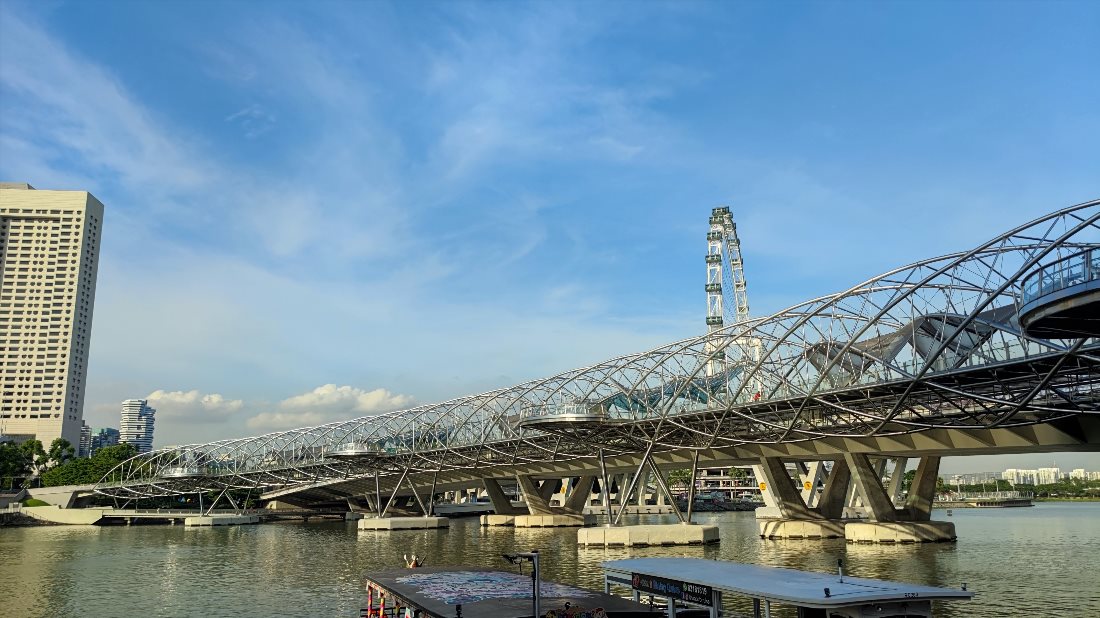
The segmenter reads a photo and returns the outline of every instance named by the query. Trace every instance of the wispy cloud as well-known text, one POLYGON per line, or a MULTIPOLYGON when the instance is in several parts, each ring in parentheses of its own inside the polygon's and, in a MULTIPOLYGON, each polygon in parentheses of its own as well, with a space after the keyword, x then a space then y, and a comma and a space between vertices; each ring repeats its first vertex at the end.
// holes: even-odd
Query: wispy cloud
POLYGON ((248 139, 254 139, 270 131, 275 126, 276 117, 258 104, 254 103, 226 117, 225 121, 239 125, 248 139))

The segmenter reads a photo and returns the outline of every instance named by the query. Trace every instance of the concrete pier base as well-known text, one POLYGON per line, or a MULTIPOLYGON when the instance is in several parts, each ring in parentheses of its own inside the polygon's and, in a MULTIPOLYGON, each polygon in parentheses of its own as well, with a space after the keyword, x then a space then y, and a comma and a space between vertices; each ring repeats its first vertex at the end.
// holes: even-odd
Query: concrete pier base
POLYGON ((822 519, 818 520, 762 519, 758 521, 761 538, 772 539, 806 539, 839 538, 845 537, 846 523, 840 520, 822 519))
POLYGON ((520 515, 514 516, 514 521, 513 525, 517 528, 569 527, 581 527, 595 525, 597 517, 594 515, 568 514, 546 514, 542 515, 520 515))
POLYGON ((358 530, 381 531, 428 529, 449 528, 449 519, 445 517, 387 517, 383 518, 373 517, 366 517, 359 520, 357 525, 358 530))
POLYGON ((211 515, 209 516, 202 516, 188 517, 184 519, 184 527, 191 527, 222 526, 233 525, 241 525, 256 524, 260 523, 260 517, 255 515, 211 515))
POLYGON ((704 525, 666 524, 668 525, 637 525, 633 526, 584 528, 578 531, 578 544, 586 546, 626 546, 697 545, 720 542, 718 526, 704 525))
POLYGON ((765 506, 755 509, 754 514, 757 519, 783 519, 784 516, 782 511, 779 507, 771 506, 765 506))
POLYGON ((957 538, 954 524, 950 522, 932 521, 924 522, 857 522, 848 523, 845 527, 844 535, 849 543, 910 543, 933 542, 956 542, 957 538))
POLYGON ((515 525, 515 515, 507 515, 488 514, 480 516, 480 522, 482 526, 504 526, 509 527, 515 525))

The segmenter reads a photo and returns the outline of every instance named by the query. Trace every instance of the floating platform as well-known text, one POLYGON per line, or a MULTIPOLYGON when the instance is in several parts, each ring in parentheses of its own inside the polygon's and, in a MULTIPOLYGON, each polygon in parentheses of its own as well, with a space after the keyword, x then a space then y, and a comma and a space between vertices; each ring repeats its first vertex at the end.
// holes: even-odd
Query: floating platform
POLYGON ((761 538, 770 539, 816 539, 841 538, 845 537, 846 522, 842 520, 821 519, 817 520, 767 519, 759 519, 758 522, 761 538))
MULTIPOLYGON (((424 618, 530 618, 532 614, 533 583, 530 574, 471 568, 424 567, 371 573, 363 576, 368 593, 368 606, 361 615, 374 615, 383 605, 389 617, 391 609, 397 611, 392 615, 405 616, 405 610, 424 618)), ((555 583, 543 580, 540 586, 540 615, 548 615, 552 612, 559 616, 584 616, 586 610, 601 609, 607 618, 655 618, 649 607, 640 603, 607 594, 555 583)), ((587 615, 601 615, 591 611, 587 615)))
POLYGON ((957 537, 954 524, 950 522, 932 521, 925 522, 850 522, 846 524, 844 535, 849 543, 877 543, 884 544, 938 542, 957 542, 957 537))
POLYGON ((520 515, 514 516, 514 521, 513 525, 517 528, 571 527, 582 527, 595 525, 598 518, 594 515, 568 514, 552 514, 548 515, 520 515))
POLYGON ((720 540, 718 527, 710 525, 663 524, 665 525, 643 525, 584 528, 578 531, 578 544, 586 546, 623 546, 627 547, 646 546, 697 545, 716 543, 720 540))
POLYGON ((185 517, 183 524, 186 527, 200 527, 257 524, 260 523, 260 517, 256 515, 210 515, 206 516, 201 516, 185 517))
POLYGON ((443 517, 365 517, 358 520, 357 528, 361 531, 384 531, 430 529, 449 528, 449 518, 443 517))

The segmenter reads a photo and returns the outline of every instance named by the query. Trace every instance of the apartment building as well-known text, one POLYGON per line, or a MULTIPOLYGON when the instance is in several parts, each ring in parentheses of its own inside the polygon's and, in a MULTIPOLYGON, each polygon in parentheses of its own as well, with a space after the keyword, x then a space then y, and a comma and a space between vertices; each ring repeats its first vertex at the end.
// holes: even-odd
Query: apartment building
POLYGON ((104 205, 86 191, 37 190, 22 183, 0 183, 0 378, 0 434, 17 441, 35 438, 47 446, 59 436, 76 446, 80 444, 90 338, 104 205))

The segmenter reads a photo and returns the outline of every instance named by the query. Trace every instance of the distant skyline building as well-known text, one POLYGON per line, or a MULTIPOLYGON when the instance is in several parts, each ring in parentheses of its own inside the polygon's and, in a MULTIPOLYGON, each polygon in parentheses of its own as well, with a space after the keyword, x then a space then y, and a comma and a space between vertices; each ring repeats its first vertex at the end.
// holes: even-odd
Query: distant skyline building
POLYGON ((92 429, 87 424, 82 422, 79 445, 78 444, 77 455, 79 457, 89 457, 91 454, 91 449, 92 429))
POLYGON ((123 401, 122 408, 120 430, 120 442, 134 445, 140 454, 152 451, 155 415, 156 410, 149 406, 147 400, 141 399, 131 399, 123 401))
POLYGON ((1062 478, 1062 474, 1060 468, 1056 467, 1052 467, 1048 468, 1039 468, 1036 472, 1036 484, 1051 484, 1059 482, 1062 478))
POLYGON ((91 434, 91 444, 89 456, 94 455, 96 451, 105 447, 118 445, 120 440, 120 430, 112 428, 101 428, 91 434))
POLYGON ((36 438, 47 447, 60 436, 76 447, 80 444, 90 338, 104 205, 86 191, 37 190, 25 183, 0 183, 0 372, 0 433, 18 442, 36 438))
POLYGON ((1012 485, 1023 484, 1028 484, 1032 485, 1036 484, 1037 474, 1037 470, 1015 469, 1007 469, 1002 474, 1002 479, 1009 481, 1012 485))

